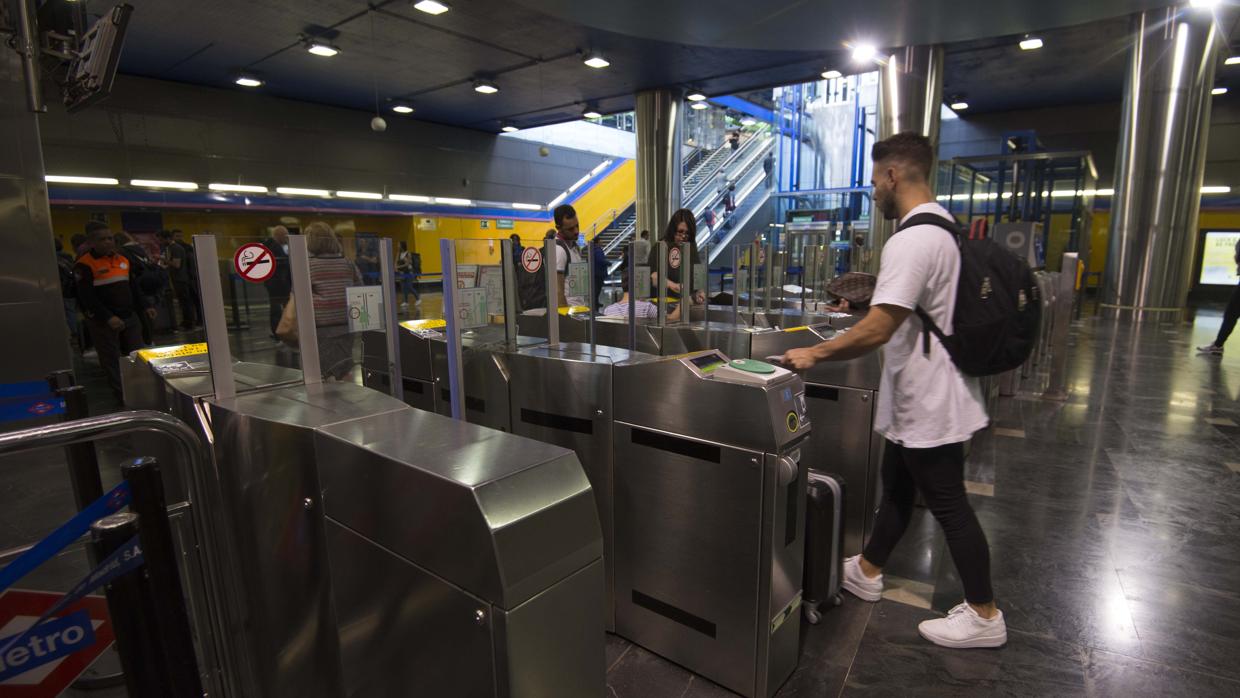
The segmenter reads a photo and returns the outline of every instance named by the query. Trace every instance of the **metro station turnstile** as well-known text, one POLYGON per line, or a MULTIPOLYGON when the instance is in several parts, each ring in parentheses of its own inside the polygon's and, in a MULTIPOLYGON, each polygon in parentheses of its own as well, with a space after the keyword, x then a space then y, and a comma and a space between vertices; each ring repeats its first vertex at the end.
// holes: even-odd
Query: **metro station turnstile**
POLYGON ((744 696, 771 696, 794 670, 798 658, 807 470, 801 462, 801 449, 810 431, 802 381, 789 371, 768 366, 769 373, 751 373, 731 368, 725 355, 712 350, 683 357, 622 364, 615 367, 615 568, 616 632, 744 696))
POLYGON ((187 360, 130 363, 124 373, 126 397, 162 400, 166 410, 184 413, 207 435, 219 487, 210 500, 193 503, 221 513, 237 564, 227 570, 229 638, 244 659, 243 696, 320 696, 493 695, 497 696, 600 695, 604 686, 602 537, 592 491, 575 455, 564 449, 420 411, 370 389, 346 383, 259 382, 262 374, 291 379, 286 370, 259 366, 250 380, 244 363, 233 364, 240 389, 236 397, 220 399, 211 394, 200 354, 187 360))

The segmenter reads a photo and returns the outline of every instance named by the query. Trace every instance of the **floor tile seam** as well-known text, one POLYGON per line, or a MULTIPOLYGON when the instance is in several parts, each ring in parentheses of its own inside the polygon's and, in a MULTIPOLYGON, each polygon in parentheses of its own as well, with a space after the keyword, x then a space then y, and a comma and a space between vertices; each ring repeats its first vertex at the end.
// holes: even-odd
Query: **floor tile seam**
POLYGON ((605 673, 609 673, 619 664, 632 648, 634 645, 626 640, 626 647, 618 657, 607 668, 605 673))
POLYGON ((874 608, 876 604, 868 603, 860 638, 853 649, 847 664, 847 669, 840 687, 837 697, 842 696, 848 685, 848 681, 852 670, 855 666, 857 657, 864 642, 865 633, 873 616, 874 608))
POLYGON ((1235 684, 1240 688, 1240 678, 1226 676, 1201 669, 1197 665, 1184 663, 1174 664, 1142 656, 1138 657, 1124 652, 1099 647, 1083 646, 1087 652, 1099 652, 1122 657, 1134 661, 1175 671, 1193 674, 1212 678, 1235 684))

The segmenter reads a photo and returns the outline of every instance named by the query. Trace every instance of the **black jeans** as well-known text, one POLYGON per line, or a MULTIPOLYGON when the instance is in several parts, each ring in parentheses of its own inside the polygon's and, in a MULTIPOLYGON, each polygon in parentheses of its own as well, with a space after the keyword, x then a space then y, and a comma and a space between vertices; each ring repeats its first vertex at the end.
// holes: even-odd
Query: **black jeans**
MULTIPOLYGON (((87 320, 86 325, 92 341, 96 349, 98 360, 107 378, 109 384, 118 402, 122 397, 122 386, 119 367, 120 356, 142 347, 142 326, 137 314, 124 319, 124 328, 119 331, 112 329, 107 323, 92 319, 87 320)), ((143 312, 139 309, 136 313, 143 312)))
POLYGON ((920 490, 927 505, 944 530, 949 549, 962 581, 967 601, 974 604, 984 604, 993 601, 988 543, 966 495, 963 477, 964 452, 963 442, 925 449, 906 448, 887 440, 882 467, 883 496, 872 534, 863 551, 864 558, 875 566, 884 567, 892 551, 908 527, 912 515, 916 492, 920 490))
POLYGON ((1225 310, 1221 327, 1216 339, 1214 345, 1222 348, 1235 327, 1240 316, 1240 284, 1238 284, 1233 293, 1225 310))
POLYGON ((269 316, 270 334, 275 335, 285 307, 289 299, 289 293, 285 292, 281 294, 279 290, 267 289, 269 300, 269 316))
POLYGON ((198 325, 198 308, 196 295, 192 283, 185 281, 178 281, 174 280, 172 284, 175 296, 181 309, 181 329, 188 329, 198 325))

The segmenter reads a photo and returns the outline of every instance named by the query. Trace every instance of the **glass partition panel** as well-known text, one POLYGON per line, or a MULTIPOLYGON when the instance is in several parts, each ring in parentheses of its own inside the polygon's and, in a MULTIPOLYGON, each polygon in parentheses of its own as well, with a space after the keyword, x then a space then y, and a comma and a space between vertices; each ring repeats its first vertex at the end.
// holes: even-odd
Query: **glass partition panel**
POLYGON ((321 239, 315 230, 310 229, 307 236, 310 292, 313 298, 319 366, 323 379, 354 382, 403 398, 403 382, 391 378, 400 375, 398 323, 401 317, 400 298, 397 294, 397 256, 391 239, 363 231, 341 233, 332 231, 340 251, 329 240, 321 239))

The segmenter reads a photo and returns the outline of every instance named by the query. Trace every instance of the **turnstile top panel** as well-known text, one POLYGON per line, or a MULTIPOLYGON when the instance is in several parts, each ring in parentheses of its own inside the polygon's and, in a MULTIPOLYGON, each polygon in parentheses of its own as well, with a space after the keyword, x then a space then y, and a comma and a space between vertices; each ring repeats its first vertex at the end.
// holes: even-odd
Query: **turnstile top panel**
POLYGON ((416 564, 493 603, 510 609, 602 556, 601 530, 593 493, 573 451, 422 411, 409 409, 371 416, 316 429, 316 448, 327 516, 416 564))
MULTIPOLYGON (((821 362, 801 375, 806 384, 845 387, 868 390, 878 390, 881 377, 881 353, 876 351, 864 356, 846 361, 821 362)), ((754 358, 781 356, 790 349, 813 346, 836 335, 838 330, 821 326, 795 328, 753 336, 752 349, 754 358)))
POLYGON ((614 365, 622 363, 640 362, 656 358, 651 355, 639 352, 633 352, 628 349, 601 345, 595 345, 593 349, 589 343, 569 342, 562 342, 555 347, 543 346, 530 347, 519 350, 519 355, 542 357, 589 363, 602 363, 614 365))
POLYGON ((298 384, 260 392, 240 394, 227 400, 208 399, 206 403, 227 409, 245 417, 303 427, 316 428, 390 411, 413 410, 409 406, 383 393, 351 383, 330 382, 310 385, 298 384))
MULTIPOLYGON (((206 355, 187 358, 170 358, 150 361, 150 369, 174 391, 196 398, 214 394, 214 388, 206 355)), ((298 383, 303 379, 300 370, 270 365, 247 362, 233 362, 234 379, 237 391, 251 391, 277 386, 298 383)))

